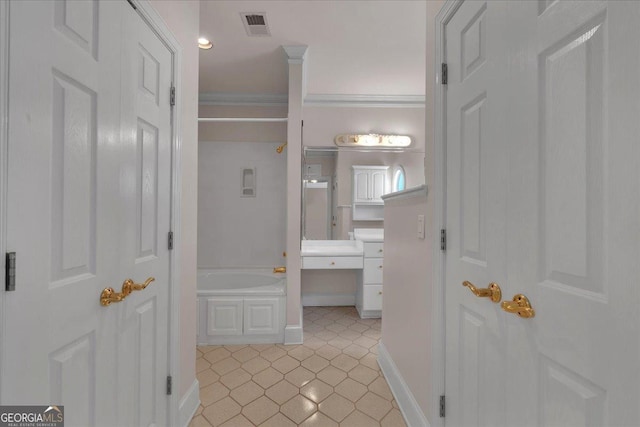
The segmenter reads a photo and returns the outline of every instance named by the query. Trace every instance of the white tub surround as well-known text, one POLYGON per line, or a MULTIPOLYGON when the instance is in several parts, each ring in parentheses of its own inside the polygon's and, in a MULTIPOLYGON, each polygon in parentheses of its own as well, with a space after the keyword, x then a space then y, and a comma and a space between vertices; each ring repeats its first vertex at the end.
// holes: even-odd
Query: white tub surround
POLYGON ((383 251, 384 229, 368 229, 356 228, 354 231, 354 238, 358 241, 363 241, 363 270, 358 271, 357 276, 356 298, 355 303, 356 308, 361 318, 381 318, 382 310, 383 286, 383 251))
POLYGON ((283 343, 286 320, 286 277, 282 274, 275 274, 269 269, 246 269, 242 270, 213 269, 198 271, 198 314, 199 318, 197 336, 198 345, 244 344, 259 343, 283 343))
POLYGON ((364 252, 363 243, 357 240, 303 240, 301 245, 302 265, 302 269, 363 269, 363 256, 364 252))

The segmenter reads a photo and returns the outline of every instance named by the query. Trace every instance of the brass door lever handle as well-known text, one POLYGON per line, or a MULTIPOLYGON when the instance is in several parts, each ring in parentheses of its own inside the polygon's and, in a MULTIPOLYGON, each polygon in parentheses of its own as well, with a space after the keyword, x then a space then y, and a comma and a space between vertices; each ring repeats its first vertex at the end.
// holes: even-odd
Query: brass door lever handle
POLYGON ((502 296, 501 289, 497 283, 490 283, 489 288, 483 288, 477 289, 472 283, 468 281, 463 281, 462 285, 469 288, 474 295, 478 297, 486 297, 490 298, 492 302, 496 303, 500 301, 502 296))
POLYGON ((155 278, 149 277, 144 283, 140 284, 136 284, 132 279, 128 279, 123 282, 122 288, 121 292, 117 292, 111 287, 103 289, 100 296, 100 304, 103 306, 107 306, 114 302, 120 302, 124 300, 132 291, 136 291, 145 289, 151 282, 155 281, 155 278))
POLYGON ((514 313, 523 318, 531 318, 535 317, 535 311, 532 307, 528 299, 524 294, 518 294, 514 296, 512 301, 504 301, 500 304, 503 310, 509 313, 514 313))

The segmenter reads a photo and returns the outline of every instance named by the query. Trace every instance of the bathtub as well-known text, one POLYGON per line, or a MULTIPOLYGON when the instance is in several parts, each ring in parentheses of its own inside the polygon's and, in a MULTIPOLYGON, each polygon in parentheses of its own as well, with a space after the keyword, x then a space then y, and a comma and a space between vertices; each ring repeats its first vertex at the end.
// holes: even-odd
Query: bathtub
POLYGON ((197 279, 197 304, 198 322, 197 341, 200 345, 283 343, 284 339, 286 296, 286 278, 284 274, 274 274, 271 269, 199 269, 197 279))

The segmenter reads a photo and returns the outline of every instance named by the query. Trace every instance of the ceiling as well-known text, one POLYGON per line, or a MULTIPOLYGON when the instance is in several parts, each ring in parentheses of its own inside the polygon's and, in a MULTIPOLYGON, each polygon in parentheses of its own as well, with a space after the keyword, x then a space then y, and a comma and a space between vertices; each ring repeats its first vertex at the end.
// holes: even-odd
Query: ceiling
POLYGON ((373 95, 425 95, 425 62, 426 2, 417 0, 362 0, 300 0, 278 1, 201 0, 200 17, 200 33, 213 42, 214 48, 200 53, 200 93, 287 94, 287 60, 281 45, 308 45, 307 58, 308 94, 373 95), (248 37, 241 19, 240 12, 265 12, 272 37, 248 37))

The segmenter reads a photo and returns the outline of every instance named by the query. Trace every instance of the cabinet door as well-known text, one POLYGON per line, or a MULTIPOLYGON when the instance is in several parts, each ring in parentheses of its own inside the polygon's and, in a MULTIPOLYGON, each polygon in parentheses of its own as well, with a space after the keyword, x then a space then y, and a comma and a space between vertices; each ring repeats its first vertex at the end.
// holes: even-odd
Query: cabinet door
POLYGON ((371 196, 372 201, 382 202, 381 197, 386 193, 385 189, 386 177, 386 171, 374 171, 376 170, 370 172, 370 176, 371 196))
POLYGON ((275 334, 279 332, 279 298, 246 298, 244 302, 244 332, 246 335, 255 334, 275 334))
POLYGON ((353 203, 364 202, 370 202, 370 177, 369 172, 365 170, 359 171, 357 169, 354 173, 353 203))
POLYGON ((363 311, 375 311, 382 310, 382 285, 363 285, 363 311))
POLYGON ((211 336, 226 335, 242 335, 243 325, 243 302, 242 298, 229 298, 219 297, 217 298, 211 298, 207 300, 208 319, 207 330, 207 335, 211 336))

